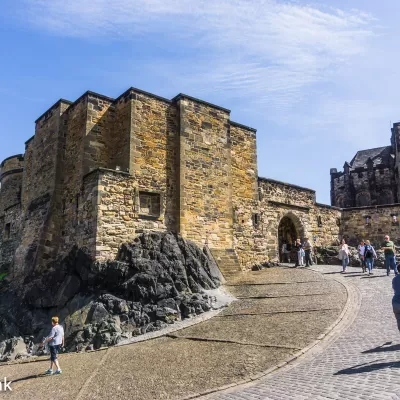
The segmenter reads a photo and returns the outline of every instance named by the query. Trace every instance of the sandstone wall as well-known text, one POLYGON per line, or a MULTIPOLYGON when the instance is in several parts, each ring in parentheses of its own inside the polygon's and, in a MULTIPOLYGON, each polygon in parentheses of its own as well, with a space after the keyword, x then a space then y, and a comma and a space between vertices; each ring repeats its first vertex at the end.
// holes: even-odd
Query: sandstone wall
POLYGON ((132 109, 131 92, 127 91, 115 101, 114 123, 113 132, 113 149, 111 157, 111 164, 107 167, 114 170, 118 165, 121 171, 129 172, 130 164, 132 140, 131 138, 132 126, 132 121, 133 113, 132 109))
POLYGON ((350 244, 355 245, 362 239, 368 239, 376 245, 380 245, 383 240, 385 235, 388 234, 397 245, 400 245, 400 229, 398 219, 400 216, 400 204, 394 205, 385 205, 370 207, 364 207, 347 209, 343 210, 342 219, 342 235, 348 240, 350 244), (396 223, 393 222, 393 215, 396 215, 396 223), (369 218, 367 224, 367 216, 369 218))
POLYGON ((26 152, 22 193, 22 210, 21 239, 15 255, 15 267, 14 274, 21 274, 32 269, 36 264, 39 268, 47 262, 55 251, 53 240, 57 241, 59 234, 57 227, 60 219, 60 215, 54 215, 53 211, 57 209, 57 200, 59 196, 61 175, 63 164, 62 152, 64 141, 62 116, 71 103, 61 99, 36 121, 35 135, 26 144, 26 152))
POLYGON ((338 242, 340 231, 340 222, 341 210, 336 208, 315 203, 315 192, 312 190, 269 179, 258 178, 259 190, 259 201, 253 204, 252 208, 248 208, 246 213, 239 213, 235 209, 235 237, 237 245, 236 249, 242 265, 247 268, 262 262, 279 260, 279 253, 282 241, 280 225, 285 218, 290 220, 294 226, 296 236, 303 240, 306 236, 316 245, 323 246, 338 242))
POLYGON ((185 238, 193 240, 200 246, 206 243, 212 248, 228 249, 233 247, 232 194, 231 165, 231 158, 229 134, 229 111, 185 96, 176 99, 179 105, 180 123, 180 232, 185 238))
POLYGON ((253 218, 259 211, 259 201, 257 178, 256 130, 231 122, 230 127, 231 149, 231 166, 233 219, 234 247, 241 265, 251 264, 252 254, 257 254, 264 251, 264 236, 261 230, 257 229, 254 224, 253 218))
POLYGON ((64 254, 68 252, 75 242, 75 237, 77 236, 78 214, 79 205, 81 201, 81 192, 83 179, 84 151, 86 134, 88 103, 88 97, 86 93, 85 95, 76 101, 68 110, 66 114, 66 123, 65 132, 66 140, 64 154, 63 194, 60 210, 62 214, 61 241, 60 253, 64 254))
POLYGON ((87 116, 85 129, 81 132, 83 143, 83 159, 82 174, 84 175, 93 170, 99 167, 108 168, 116 168, 112 164, 114 150, 114 146, 119 138, 114 135, 114 126, 115 108, 112 99, 90 92, 86 94, 87 116))
POLYGON ((141 191, 143 196, 159 196, 161 207, 164 211, 165 223, 169 230, 176 232, 178 228, 179 211, 178 206, 179 183, 178 178, 178 166, 177 162, 179 153, 178 122, 177 108, 169 101, 138 91, 132 90, 130 96, 132 104, 132 112, 131 119, 132 123, 130 165, 129 170, 131 175, 136 182, 137 190, 141 191))
POLYGON ((166 231, 165 221, 165 210, 162 208, 159 216, 145 215, 141 214, 140 195, 139 187, 137 181, 127 173, 101 169, 91 173, 98 178, 98 185, 93 194, 97 191, 97 218, 95 255, 97 260, 114 259, 118 251, 120 245, 125 242, 130 242, 140 233, 153 230, 158 231, 166 231))

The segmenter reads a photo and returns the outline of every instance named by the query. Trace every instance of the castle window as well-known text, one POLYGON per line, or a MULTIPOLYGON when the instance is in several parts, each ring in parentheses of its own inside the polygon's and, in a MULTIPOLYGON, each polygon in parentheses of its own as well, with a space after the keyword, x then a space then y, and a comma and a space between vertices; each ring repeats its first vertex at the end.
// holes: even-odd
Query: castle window
POLYGON ((159 193, 145 192, 139 192, 140 214, 144 216, 159 217, 161 213, 161 196, 159 193))
POLYGON ((260 223, 260 215, 258 214, 253 214, 252 218, 253 222, 253 226, 256 228, 258 228, 260 223))
POLYGON ((321 216, 317 216, 317 223, 318 227, 322 227, 322 221, 321 216))
POLYGON ((367 226, 368 224, 368 227, 371 223, 371 217, 369 216, 365 216, 365 222, 367 226))
POLYGON ((339 218, 337 218, 336 221, 337 226, 340 227, 341 225, 341 219, 339 218))
POLYGON ((363 173, 361 172, 358 173, 358 178, 362 178, 363 177, 363 173))
POLYGON ((4 233, 4 240, 10 239, 11 229, 11 225, 12 224, 9 223, 5 224, 4 233))

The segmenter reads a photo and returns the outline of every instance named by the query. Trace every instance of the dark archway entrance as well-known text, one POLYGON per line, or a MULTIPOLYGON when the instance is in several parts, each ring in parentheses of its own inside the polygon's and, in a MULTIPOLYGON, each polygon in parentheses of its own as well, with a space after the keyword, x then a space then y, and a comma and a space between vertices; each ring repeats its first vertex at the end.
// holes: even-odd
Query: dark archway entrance
POLYGON ((281 220, 279 224, 278 231, 278 243, 279 247, 278 251, 280 255, 280 262, 289 262, 295 260, 297 256, 295 251, 293 245, 296 239, 299 238, 303 239, 303 229, 300 221, 296 215, 292 214, 286 214, 281 220), (289 260, 284 260, 281 250, 284 243, 286 243, 289 251, 289 260))

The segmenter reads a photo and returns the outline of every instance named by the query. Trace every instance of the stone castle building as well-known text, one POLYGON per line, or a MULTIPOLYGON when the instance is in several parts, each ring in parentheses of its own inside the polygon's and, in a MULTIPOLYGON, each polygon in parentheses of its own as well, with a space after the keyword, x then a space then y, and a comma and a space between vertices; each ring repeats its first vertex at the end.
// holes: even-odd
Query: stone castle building
MULTIPOLYGON (((259 262, 277 259, 282 242, 308 237, 319 246, 335 244, 341 235, 356 237, 359 224, 365 230, 364 213, 316 203, 315 194, 313 190, 257 176, 256 130, 232 121, 229 110, 183 94, 169 100, 131 87, 116 99, 88 91, 74 102, 61 99, 36 120, 35 134, 25 144, 25 153, 6 158, 0 166, 0 272, 6 270, 16 276, 45 269, 59 257, 65 256, 74 246, 85 247, 94 260, 114 259, 122 242, 131 241, 142 232, 170 230, 201 245, 208 245, 224 274, 247 268, 259 262)), ((340 201, 339 206, 353 205, 344 193, 340 198, 339 187, 348 185, 349 175, 330 172, 339 182, 334 188, 340 201)), ((383 162, 396 162, 383 150, 370 156, 380 177, 377 159, 381 153, 383 162)), ((375 184, 375 192, 381 196, 381 187, 389 188, 393 173, 383 168, 386 184, 375 184)), ((392 207, 385 208, 374 221, 384 225, 392 207)), ((354 168, 358 168, 365 155, 353 159, 354 168)), ((397 189, 390 193, 396 199, 397 189)), ((365 174, 372 174, 367 167, 365 174)))

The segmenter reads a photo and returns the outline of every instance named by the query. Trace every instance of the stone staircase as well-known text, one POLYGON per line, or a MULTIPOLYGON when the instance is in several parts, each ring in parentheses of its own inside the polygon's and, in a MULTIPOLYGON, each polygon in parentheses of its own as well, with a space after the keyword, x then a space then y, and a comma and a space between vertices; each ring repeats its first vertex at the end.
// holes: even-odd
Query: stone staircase
POLYGON ((228 279, 233 276, 240 273, 241 269, 238 257, 234 249, 210 249, 212 255, 220 270, 220 271, 225 279, 228 279))

